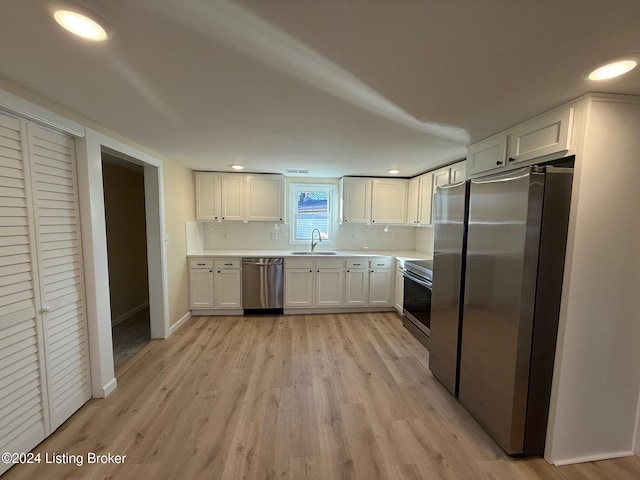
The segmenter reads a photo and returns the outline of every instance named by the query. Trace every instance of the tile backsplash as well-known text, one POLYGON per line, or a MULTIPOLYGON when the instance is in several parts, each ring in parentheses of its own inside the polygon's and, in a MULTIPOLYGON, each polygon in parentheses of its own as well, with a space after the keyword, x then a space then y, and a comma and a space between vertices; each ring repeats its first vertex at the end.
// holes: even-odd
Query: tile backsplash
MULTIPOLYGON (((289 226, 286 224, 262 222, 243 223, 237 222, 226 222, 224 223, 202 223, 198 225, 202 236, 202 249, 207 250, 268 249, 286 250, 293 249, 306 249, 310 247, 306 244, 296 245, 289 245, 289 226)), ((429 228, 421 228, 398 226, 359 226, 350 225, 337 227, 336 231, 336 240, 332 243, 324 242, 317 248, 336 250, 400 250, 411 251, 416 250, 431 254, 433 235, 426 232, 417 233, 416 230, 433 230, 429 228), (419 237, 419 244, 415 243, 419 237)))

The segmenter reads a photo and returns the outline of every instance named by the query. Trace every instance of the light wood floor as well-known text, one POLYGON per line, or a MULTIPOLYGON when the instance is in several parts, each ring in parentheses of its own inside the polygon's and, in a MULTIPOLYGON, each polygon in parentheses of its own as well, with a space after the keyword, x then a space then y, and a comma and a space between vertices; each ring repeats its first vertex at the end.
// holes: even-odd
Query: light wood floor
POLYGON ((640 479, 640 459, 636 457, 563 467, 552 467, 542 459, 510 460, 428 372, 426 350, 403 329, 397 314, 318 315, 265 317, 195 317, 168 340, 151 342, 119 371, 118 388, 108 399, 93 399, 38 448, 36 452, 80 454, 85 458, 88 452, 128 455, 124 465, 18 465, 6 473, 2 480, 27 479, 270 479, 517 479, 620 479, 640 479))

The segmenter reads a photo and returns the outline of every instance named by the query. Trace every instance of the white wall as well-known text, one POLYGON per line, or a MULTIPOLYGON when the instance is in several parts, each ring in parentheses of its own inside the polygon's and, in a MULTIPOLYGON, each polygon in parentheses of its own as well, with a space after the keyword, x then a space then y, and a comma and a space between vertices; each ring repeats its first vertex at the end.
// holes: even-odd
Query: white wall
POLYGON ((545 459, 557 465, 633 454, 639 448, 635 444, 640 385, 640 105, 637 99, 630 98, 613 102, 593 100, 588 114, 584 148, 579 148, 577 154, 567 254, 547 445, 545 459))

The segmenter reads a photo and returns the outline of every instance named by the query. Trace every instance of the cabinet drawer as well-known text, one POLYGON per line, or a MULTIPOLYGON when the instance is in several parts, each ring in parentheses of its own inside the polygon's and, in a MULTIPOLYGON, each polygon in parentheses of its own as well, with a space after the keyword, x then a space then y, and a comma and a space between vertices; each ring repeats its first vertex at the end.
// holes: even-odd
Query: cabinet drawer
POLYGON ((304 268, 307 269, 312 269, 314 266, 313 259, 309 258, 285 258, 285 268, 289 268, 300 269, 304 268))
POLYGON ((192 269, 206 268, 210 269, 213 268, 213 259, 190 259, 189 262, 189 268, 192 269))
POLYGON ((348 259, 347 262, 347 268, 355 268, 353 269, 362 268, 367 268, 369 264, 369 259, 348 259))
POLYGON ((232 258, 230 259, 214 259, 214 265, 215 269, 240 269, 240 260, 236 258, 232 258))
POLYGON ((381 257, 383 258, 374 259, 370 260, 370 267, 373 268, 391 268, 393 263, 393 258, 387 257, 381 257))
POLYGON ((344 268, 344 259, 334 259, 336 258, 330 259, 325 258, 321 259, 316 259, 316 267, 319 269, 337 269, 344 268))

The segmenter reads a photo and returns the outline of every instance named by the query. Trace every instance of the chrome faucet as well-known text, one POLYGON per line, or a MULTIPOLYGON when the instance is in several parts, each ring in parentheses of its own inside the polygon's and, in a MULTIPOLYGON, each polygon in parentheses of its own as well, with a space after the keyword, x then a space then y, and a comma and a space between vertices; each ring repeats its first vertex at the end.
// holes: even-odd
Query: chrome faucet
POLYGON ((314 249, 317 244, 318 243, 322 241, 321 237, 321 233, 319 229, 318 228, 314 228, 312 231, 311 236, 311 251, 313 254, 314 250, 314 249), (318 242, 313 243, 315 242, 313 240, 314 238, 314 234, 317 230, 318 234, 318 242))

